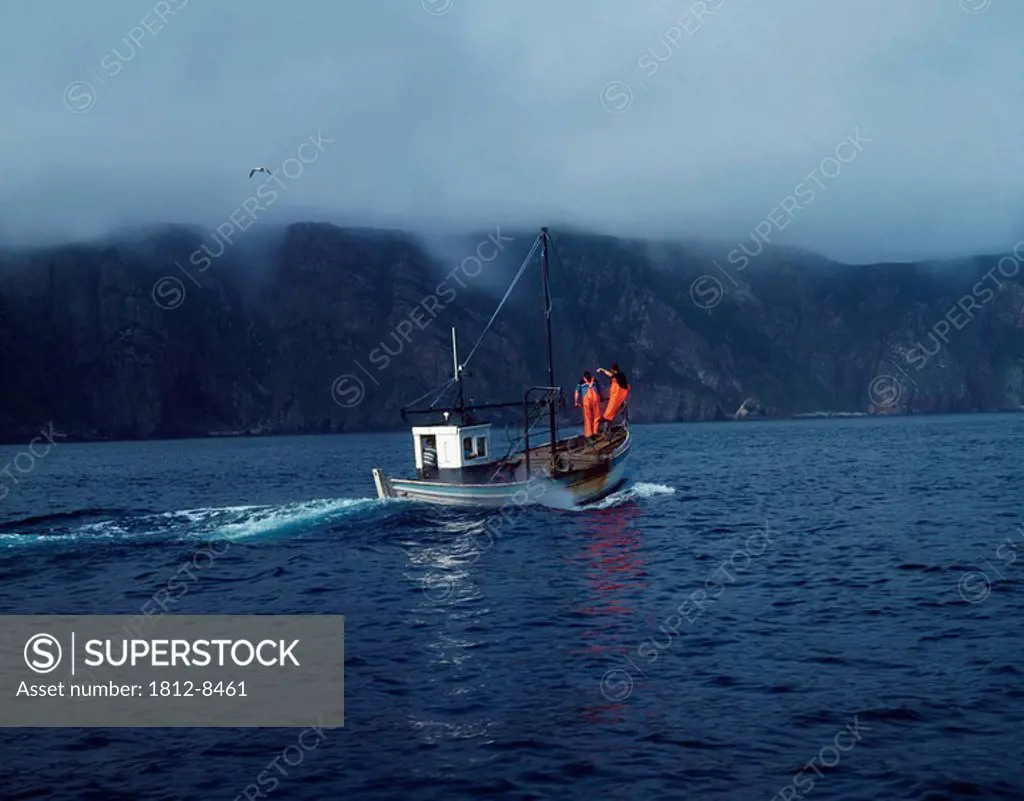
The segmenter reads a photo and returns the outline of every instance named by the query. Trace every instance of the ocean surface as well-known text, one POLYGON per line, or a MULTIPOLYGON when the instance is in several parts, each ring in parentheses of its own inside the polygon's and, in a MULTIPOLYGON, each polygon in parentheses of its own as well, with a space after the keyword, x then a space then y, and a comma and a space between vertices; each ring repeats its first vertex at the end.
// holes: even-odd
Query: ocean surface
POLYGON ((370 468, 408 473, 411 440, 405 434, 55 445, 2 474, 26 447, 0 447, 0 614, 136 614, 198 552, 214 548, 170 614, 345 614, 345 727, 330 730, 261 797, 252 789, 257 777, 296 740, 298 729, 0 729, 0 798, 104 799, 514 799, 968 799, 1024 799, 1020 746, 1024 721, 1024 574, 1022 512, 1024 415, 973 416, 636 426, 632 485, 587 511, 529 507, 492 540, 484 532, 490 513, 375 500, 370 468))

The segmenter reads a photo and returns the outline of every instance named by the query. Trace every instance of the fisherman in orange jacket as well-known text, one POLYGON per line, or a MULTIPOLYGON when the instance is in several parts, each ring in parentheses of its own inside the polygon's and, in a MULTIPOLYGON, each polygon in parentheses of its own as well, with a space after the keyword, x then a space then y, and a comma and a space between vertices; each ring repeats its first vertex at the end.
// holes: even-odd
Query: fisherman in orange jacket
POLYGON ((598 420, 600 416, 600 390, 596 380, 590 372, 586 371, 576 388, 575 395, 575 407, 582 406, 584 422, 584 436, 591 442, 597 431, 598 420))
POLYGON ((600 422, 607 421, 610 428, 613 423, 614 419, 629 396, 629 382, 617 363, 613 363, 611 369, 597 368, 597 372, 604 374, 611 379, 610 398, 600 422))

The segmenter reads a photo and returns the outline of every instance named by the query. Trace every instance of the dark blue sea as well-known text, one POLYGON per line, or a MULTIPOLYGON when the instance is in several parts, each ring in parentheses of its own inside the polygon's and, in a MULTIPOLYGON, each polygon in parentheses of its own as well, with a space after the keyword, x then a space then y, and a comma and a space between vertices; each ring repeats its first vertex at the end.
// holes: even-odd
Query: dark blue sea
MULTIPOLYGON (((404 434, 57 445, 2 477, 8 491, 0 504, 0 614, 135 614, 188 562, 199 568, 170 614, 345 614, 345 727, 326 730, 313 748, 260 797, 251 787, 297 737, 296 729, 0 729, 0 798, 15 799, 470 799, 867 799, 1024 799, 1024 648, 1023 415, 636 426, 632 485, 587 511, 528 508, 491 540, 484 532, 490 513, 375 500, 370 468, 408 473, 410 438, 404 434)), ((0 468, 11 463, 25 447, 0 447, 0 468)))

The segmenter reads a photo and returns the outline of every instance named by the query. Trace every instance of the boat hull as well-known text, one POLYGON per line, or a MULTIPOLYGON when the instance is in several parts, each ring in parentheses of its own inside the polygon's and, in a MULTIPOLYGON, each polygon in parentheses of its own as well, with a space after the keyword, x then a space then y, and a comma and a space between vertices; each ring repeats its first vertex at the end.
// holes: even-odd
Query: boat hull
POLYGON ((387 478, 379 469, 372 470, 379 499, 398 498, 447 505, 497 508, 511 504, 520 505, 528 503, 581 506, 596 502, 621 488, 627 482, 627 460, 631 444, 628 438, 602 465, 585 470, 569 471, 552 476, 537 476, 526 481, 498 482, 483 484, 458 484, 416 479, 387 478))

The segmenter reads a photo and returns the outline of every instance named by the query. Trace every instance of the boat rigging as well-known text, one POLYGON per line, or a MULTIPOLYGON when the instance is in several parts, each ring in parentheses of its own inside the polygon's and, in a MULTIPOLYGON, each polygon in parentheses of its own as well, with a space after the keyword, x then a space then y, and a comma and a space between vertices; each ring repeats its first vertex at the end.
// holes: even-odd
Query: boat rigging
POLYGON ((456 330, 452 329, 453 376, 443 385, 422 395, 401 411, 402 418, 433 416, 436 424, 412 425, 416 479, 388 478, 378 467, 372 471, 379 498, 407 498, 440 503, 501 506, 528 486, 551 480, 568 492, 576 504, 590 503, 614 491, 625 482, 625 464, 631 445, 627 415, 621 425, 611 427, 597 444, 589 444, 583 437, 558 438, 557 411, 566 407, 563 389, 555 384, 549 263, 550 233, 544 226, 477 341, 463 363, 459 360, 456 330), (539 249, 541 256, 541 282, 547 353, 547 385, 526 388, 522 400, 466 405, 464 387, 466 368, 539 249), (481 422, 476 413, 520 407, 523 412, 523 447, 519 449, 514 439, 505 455, 496 459, 491 448, 491 422, 481 422), (548 427, 548 441, 530 446, 530 434, 546 409, 548 427), (455 387, 455 404, 447 407, 438 405, 446 393, 455 387), (433 394, 433 399, 427 407, 413 408, 433 394))

